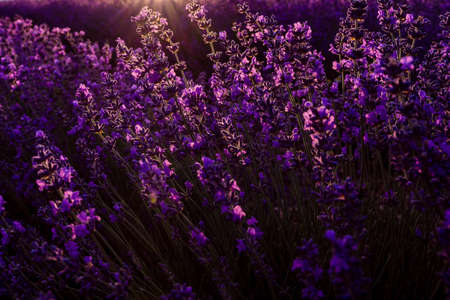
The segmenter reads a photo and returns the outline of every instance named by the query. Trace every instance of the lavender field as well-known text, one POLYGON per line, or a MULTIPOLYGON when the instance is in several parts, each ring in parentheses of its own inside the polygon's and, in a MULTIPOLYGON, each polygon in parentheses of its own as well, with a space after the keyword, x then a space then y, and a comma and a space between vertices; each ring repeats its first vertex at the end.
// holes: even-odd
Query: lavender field
POLYGON ((0 299, 151 299, 174 300, 213 299, 450 299, 449 110, 450 86, 450 2, 423 0, 256 0, 252 1, 112 0, 0 1, 0 299))

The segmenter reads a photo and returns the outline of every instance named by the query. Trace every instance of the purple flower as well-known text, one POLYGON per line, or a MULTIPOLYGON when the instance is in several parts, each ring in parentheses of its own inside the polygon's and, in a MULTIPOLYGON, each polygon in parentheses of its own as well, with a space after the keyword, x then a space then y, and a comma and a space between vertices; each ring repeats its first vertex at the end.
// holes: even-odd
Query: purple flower
POLYGON ((24 233, 26 230, 23 226, 19 221, 13 221, 13 226, 15 230, 21 233, 24 233))
POLYGON ((0 196, 0 214, 4 212, 5 210, 5 206, 6 202, 2 196, 1 194, 0 196))
POLYGON ((36 130, 35 137, 38 138, 44 138, 42 139, 46 138, 46 135, 45 134, 42 130, 38 130, 37 132, 36 130))
POLYGON ((72 179, 74 175, 73 173, 73 169, 71 168, 61 168, 59 171, 59 177, 64 181, 68 183, 71 183, 72 179))
POLYGON ((67 241, 64 245, 66 250, 70 257, 75 258, 77 258, 78 257, 80 253, 79 252, 79 248, 77 243, 73 241, 67 241))
POLYGON ((67 227, 70 228, 72 233, 71 238, 74 239, 86 237, 90 232, 87 225, 85 224, 71 224, 67 227))
POLYGON ((188 284, 182 284, 176 283, 173 288, 170 292, 169 294, 161 296, 161 300, 184 299, 182 300, 193 300, 198 299, 196 295, 193 291, 192 287, 187 285, 188 284))
POLYGON ((242 210, 241 206, 237 205, 235 206, 234 206, 232 211, 234 219, 237 220, 242 220, 246 215, 246 213, 242 210))
POLYGON ((335 242, 336 240, 336 234, 334 230, 327 230, 325 233, 325 237, 332 242, 335 242))
POLYGON ((52 186, 48 184, 43 180, 37 179, 36 182, 37 185, 39 190, 40 191, 42 192, 43 191, 49 187, 50 187, 52 186))
POLYGON ((90 208, 90 209, 83 211, 77 215, 78 220, 83 224, 89 224, 93 222, 98 222, 102 219, 100 217, 95 214, 95 208, 90 208))
POLYGON ((4 228, 0 228, 0 232, 2 237, 1 238, 1 245, 4 247, 9 243, 10 239, 8 233, 4 228))
POLYGON ((251 217, 247 220, 248 227, 249 226, 253 226, 257 224, 259 222, 255 219, 257 218, 251 217))
POLYGON ((222 40, 226 40, 227 38, 227 32, 225 31, 220 31, 218 36, 220 40, 221 39, 222 40))
POLYGON ((400 59, 400 62, 402 70, 414 70, 414 66, 413 61, 414 61, 413 57, 409 56, 405 56, 400 59))
POLYGON ((302 269, 304 268, 304 264, 305 262, 301 259, 298 258, 294 260, 293 263, 291 270, 292 271, 294 271, 298 269, 302 269))
POLYGON ((82 199, 83 200, 78 191, 65 190, 64 195, 60 208, 61 208, 61 212, 67 212, 71 210, 72 206, 78 206, 82 203, 82 199))
POLYGON ((191 239, 194 241, 197 246, 204 246, 208 242, 208 238, 205 236, 203 232, 197 229, 193 229, 195 230, 191 230, 190 235, 191 235, 191 239))
POLYGON ((238 251, 239 255, 242 252, 246 251, 247 248, 246 247, 245 243, 243 239, 238 239, 236 241, 237 243, 236 247, 238 251))
POLYGON ((351 235, 346 235, 341 238, 338 237, 334 230, 326 230, 325 237, 333 244, 333 253, 329 263, 329 267, 328 272, 333 283, 337 290, 339 297, 346 298, 352 295, 359 295, 361 296, 367 293, 367 286, 371 280, 368 277, 364 276, 361 266, 361 260, 357 255, 358 245, 351 235))
POLYGON ((262 237, 263 233, 259 228, 255 226, 256 227, 249 226, 247 229, 247 234, 252 238, 256 239, 260 239, 262 237))

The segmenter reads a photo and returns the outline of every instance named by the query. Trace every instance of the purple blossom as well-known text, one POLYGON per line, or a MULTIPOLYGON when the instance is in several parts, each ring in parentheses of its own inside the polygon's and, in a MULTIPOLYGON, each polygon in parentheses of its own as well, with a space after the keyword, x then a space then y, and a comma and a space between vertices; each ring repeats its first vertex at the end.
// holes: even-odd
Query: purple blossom
POLYGON ((242 210, 241 206, 237 205, 235 207, 234 205, 232 212, 233 212, 233 216, 235 219, 236 220, 242 220, 246 215, 246 213, 242 210))
POLYGON ((21 233, 24 233, 26 230, 23 226, 19 221, 13 221, 13 228, 17 231, 21 233))
POLYGON ((0 214, 2 214, 5 210, 5 206, 6 202, 2 196, 0 194, 0 214))
POLYGON ((67 212, 71 210, 72 206, 77 206, 81 205, 82 201, 83 200, 78 191, 65 190, 63 198, 60 208, 62 213, 63 212, 67 212))
POLYGON ((72 241, 67 241, 64 246, 70 257, 75 259, 76 258, 79 256, 79 248, 76 242, 72 241))
POLYGON ((238 251, 238 253, 245 252, 247 248, 246 247, 245 243, 243 239, 237 239, 236 242, 237 242, 236 247, 238 251))
POLYGON ((196 245, 201 247, 202 246, 206 245, 206 244, 208 241, 208 239, 203 232, 197 229, 193 229, 195 230, 191 230, 190 234, 192 239, 195 243, 196 245))
POLYGON ((0 229, 1 235, 1 245, 4 247, 9 243, 10 239, 10 238, 7 231, 3 228, 0 229))
POLYGON ((180 299, 189 300, 193 300, 197 299, 196 295, 193 291, 192 287, 185 284, 180 284, 176 283, 174 287, 170 292, 170 293, 161 297, 162 300, 180 299))

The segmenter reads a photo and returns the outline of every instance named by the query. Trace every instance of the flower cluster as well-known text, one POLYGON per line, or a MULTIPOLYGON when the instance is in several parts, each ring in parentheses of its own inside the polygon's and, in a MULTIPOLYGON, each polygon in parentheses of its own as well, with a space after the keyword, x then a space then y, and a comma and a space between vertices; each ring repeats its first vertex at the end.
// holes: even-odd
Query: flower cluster
MULTIPOLYGON (((192 43, 208 55, 203 68, 193 68, 184 45, 163 14, 145 6, 133 20, 140 45, 135 47, 119 38, 113 44, 93 42, 82 32, 73 32, 68 28, 53 28, 20 18, 0 18, 0 269, 0 296, 21 299, 61 299, 86 297, 108 299, 299 299, 448 298, 449 273, 449 116, 450 13, 440 16, 440 32, 435 34, 427 17, 416 16, 407 1, 350 0, 335 13, 342 17, 332 44, 318 49, 314 28, 304 21, 290 23, 254 10, 258 5, 239 1, 231 30, 215 32, 214 8, 191 0, 186 6, 186 21, 196 28, 192 43)), ((277 16, 282 19, 290 6, 274 0, 270 7, 283 7, 277 16)))

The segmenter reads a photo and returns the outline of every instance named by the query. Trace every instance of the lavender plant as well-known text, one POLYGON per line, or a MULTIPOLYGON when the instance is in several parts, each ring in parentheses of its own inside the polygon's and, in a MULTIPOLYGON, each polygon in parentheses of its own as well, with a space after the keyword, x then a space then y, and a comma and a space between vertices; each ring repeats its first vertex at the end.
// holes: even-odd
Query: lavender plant
POLYGON ((209 67, 193 69, 176 34, 161 13, 146 7, 132 20, 141 44, 136 48, 119 39, 113 44, 94 42, 68 28, 51 28, 20 17, 0 19, 0 295, 12 299, 299 299, 443 299, 449 296, 449 145, 449 11, 440 16, 440 32, 427 49, 430 20, 414 14, 407 1, 380 1, 350 0, 327 54, 314 47, 314 33, 307 22, 285 23, 254 9, 263 3, 237 3, 237 19, 227 31, 216 30, 216 18, 210 18, 208 7, 194 0, 186 4, 187 15, 201 38, 209 67))

